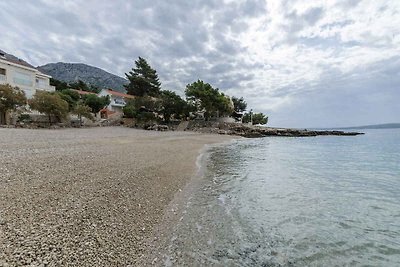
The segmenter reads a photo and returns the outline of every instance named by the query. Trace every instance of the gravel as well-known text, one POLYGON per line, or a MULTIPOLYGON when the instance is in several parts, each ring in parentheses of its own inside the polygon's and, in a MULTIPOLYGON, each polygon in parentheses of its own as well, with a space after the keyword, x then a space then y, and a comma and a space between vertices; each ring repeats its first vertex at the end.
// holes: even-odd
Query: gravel
POLYGON ((139 258, 143 257, 149 247, 145 241, 152 233, 153 228, 162 222, 166 208, 179 190, 183 188, 193 175, 196 168, 195 162, 201 148, 206 144, 222 142, 231 138, 226 136, 212 135, 184 132, 152 132, 119 127, 98 127, 98 128, 53 130, 7 129, 0 128, 0 266, 135 266, 139 258))

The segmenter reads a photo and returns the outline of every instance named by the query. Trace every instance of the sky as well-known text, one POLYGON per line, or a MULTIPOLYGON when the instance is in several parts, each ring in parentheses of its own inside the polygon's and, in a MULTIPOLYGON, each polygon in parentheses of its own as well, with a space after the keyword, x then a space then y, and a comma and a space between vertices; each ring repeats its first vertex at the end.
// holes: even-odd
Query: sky
POLYGON ((57 62, 78 62, 95 66, 122 77, 134 66, 134 61, 140 56, 145 58, 158 73, 164 89, 176 91, 183 96, 186 85, 200 79, 211 84, 230 96, 243 97, 254 112, 262 112, 268 115, 270 126, 293 127, 331 127, 360 125, 400 121, 400 0, 394 0, 208 0, 131 0, 83 0, 79 1, 27 0, 0 1, 0 49, 19 57, 36 66, 57 62))

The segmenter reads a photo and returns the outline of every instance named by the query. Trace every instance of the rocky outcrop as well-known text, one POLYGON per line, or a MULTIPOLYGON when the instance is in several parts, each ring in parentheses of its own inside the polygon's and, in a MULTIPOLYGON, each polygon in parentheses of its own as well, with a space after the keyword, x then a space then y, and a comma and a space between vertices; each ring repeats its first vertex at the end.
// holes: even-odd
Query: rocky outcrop
POLYGON ((332 131, 325 130, 321 131, 313 130, 302 129, 280 128, 261 127, 251 126, 243 124, 237 123, 222 123, 216 122, 194 121, 190 121, 187 126, 186 130, 201 132, 206 133, 212 133, 232 135, 240 136, 248 138, 254 138, 270 136, 297 137, 307 137, 325 135, 348 136, 353 136, 363 134, 358 132, 348 132, 332 130, 332 131))

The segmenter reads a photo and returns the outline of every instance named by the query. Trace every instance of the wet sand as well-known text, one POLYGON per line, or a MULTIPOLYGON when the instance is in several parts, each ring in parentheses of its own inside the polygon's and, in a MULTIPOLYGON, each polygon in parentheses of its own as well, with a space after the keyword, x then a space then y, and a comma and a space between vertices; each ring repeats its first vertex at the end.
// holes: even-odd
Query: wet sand
POLYGON ((0 266, 136 266, 150 263, 145 256, 152 247, 148 240, 154 236, 154 229, 163 222, 168 207, 176 194, 184 188, 196 172, 196 160, 205 144, 221 143, 232 138, 228 136, 202 134, 187 132, 152 132, 119 127, 104 127, 100 128, 49 130, 7 129, 0 128, 0 266))

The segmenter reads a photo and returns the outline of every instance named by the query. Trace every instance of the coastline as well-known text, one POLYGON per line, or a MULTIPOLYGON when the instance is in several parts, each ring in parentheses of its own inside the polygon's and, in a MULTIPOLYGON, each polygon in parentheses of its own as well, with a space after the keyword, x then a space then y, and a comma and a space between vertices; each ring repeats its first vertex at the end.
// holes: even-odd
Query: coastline
POLYGON ((136 265, 138 260, 143 261, 146 253, 150 248, 148 241, 154 235, 153 231, 164 219, 169 207, 177 194, 194 180, 193 173, 198 174, 199 169, 195 162, 203 159, 208 145, 218 144, 236 138, 231 136, 211 135, 189 132, 153 132, 117 127, 52 130, 0 129, 0 161, 1 165, 0 180, 0 265, 55 265, 70 266, 78 264, 82 266, 105 265, 136 265))
POLYGON ((206 165, 211 155, 213 149, 231 144, 240 138, 234 138, 220 143, 210 144, 205 144, 204 146, 199 152, 196 162, 197 169, 190 180, 185 186, 185 187, 177 192, 176 193, 164 212, 162 221, 156 225, 152 234, 146 241, 148 249, 146 251, 141 257, 138 262, 138 266, 172 266, 176 263, 176 259, 171 258, 173 255, 167 254, 173 246, 173 242, 176 237, 174 234, 180 227, 180 223, 190 208, 191 208, 193 196, 200 190, 205 176, 207 172, 207 167, 206 165))

